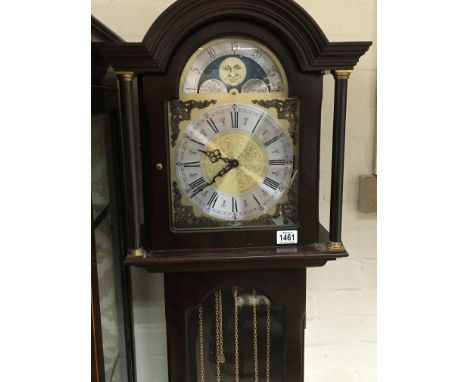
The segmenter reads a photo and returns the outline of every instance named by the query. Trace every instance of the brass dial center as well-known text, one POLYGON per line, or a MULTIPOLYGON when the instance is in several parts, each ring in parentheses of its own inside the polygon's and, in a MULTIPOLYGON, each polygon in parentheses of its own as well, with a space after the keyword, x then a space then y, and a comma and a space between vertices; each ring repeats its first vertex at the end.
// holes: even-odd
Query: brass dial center
MULTIPOLYGON (((216 134, 208 144, 206 149, 211 151, 220 150, 222 157, 231 160, 231 165, 235 161, 236 165, 227 173, 223 177, 218 177, 213 185, 217 189, 224 194, 232 196, 240 195, 251 191, 260 183, 264 180, 267 167, 268 158, 265 150, 263 146, 254 136, 244 131, 238 131, 230 130, 216 134)), ((205 178, 210 182, 228 163, 221 159, 214 163, 205 155, 202 159, 202 168, 205 178)))

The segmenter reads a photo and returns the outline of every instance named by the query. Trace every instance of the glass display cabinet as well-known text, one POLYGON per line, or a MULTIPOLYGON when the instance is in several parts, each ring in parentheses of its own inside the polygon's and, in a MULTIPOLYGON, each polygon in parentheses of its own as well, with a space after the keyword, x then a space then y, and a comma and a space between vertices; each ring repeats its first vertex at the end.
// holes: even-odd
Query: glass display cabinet
MULTIPOLYGON (((115 74, 109 72, 107 62, 92 48, 91 79, 91 199, 92 242, 91 250, 92 310, 92 382, 106 382, 133 381, 133 334, 131 310, 131 283, 129 270, 122 264, 126 254, 126 242, 125 225, 122 220, 125 209, 123 205, 121 161, 122 157, 120 150, 119 138, 121 129, 118 84, 115 74)), ((121 39, 97 20, 91 18, 92 41, 120 41, 121 39)))

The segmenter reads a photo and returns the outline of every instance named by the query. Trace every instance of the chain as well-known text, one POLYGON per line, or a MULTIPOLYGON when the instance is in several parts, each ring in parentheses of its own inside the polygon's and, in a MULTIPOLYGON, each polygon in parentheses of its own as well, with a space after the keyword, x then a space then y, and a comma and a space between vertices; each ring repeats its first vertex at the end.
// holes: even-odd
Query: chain
POLYGON ((218 298, 219 294, 219 291, 215 291, 215 309, 216 331, 216 378, 217 382, 220 382, 220 360, 219 351, 220 339, 219 332, 220 334, 219 321, 219 302, 218 298))
POLYGON ((200 305, 199 310, 199 344, 200 366, 200 382, 204 382, 205 378, 204 354, 204 343, 203 322, 203 310, 202 305, 200 305))
POLYGON ((271 326, 270 307, 270 303, 268 300, 267 305, 267 320, 266 324, 267 328, 266 339, 266 373, 265 380, 266 382, 270 382, 270 340, 271 326))
POLYGON ((225 363, 225 358, 223 348, 223 326, 222 295, 222 291, 220 290, 215 292, 215 308, 216 330, 216 356, 220 363, 225 363))
POLYGON ((235 354, 235 382, 239 382, 239 345, 238 324, 238 314, 237 293, 237 287, 234 287, 234 332, 235 354))
POLYGON ((222 316, 222 294, 221 290, 215 292, 215 309, 216 331, 216 378, 217 382, 221 382, 221 373, 220 364, 225 362, 225 358, 223 350, 223 339, 222 316))
POLYGON ((258 382, 258 351, 257 330, 257 316, 256 303, 257 305, 256 296, 256 291, 257 290, 253 289, 253 336, 254 358, 254 373, 255 377, 254 382, 258 382))
POLYGON ((220 332, 220 337, 219 341, 220 347, 219 349, 220 363, 225 363, 225 359, 223 341, 223 313, 222 294, 222 290, 219 290, 218 299, 219 320, 220 332))

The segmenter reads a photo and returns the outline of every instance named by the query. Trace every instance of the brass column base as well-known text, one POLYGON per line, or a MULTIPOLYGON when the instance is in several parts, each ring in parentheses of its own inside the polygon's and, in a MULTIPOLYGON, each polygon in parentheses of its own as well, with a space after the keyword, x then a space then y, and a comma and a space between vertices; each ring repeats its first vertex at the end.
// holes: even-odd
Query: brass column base
POLYGON ((341 241, 337 242, 330 241, 327 246, 329 250, 333 251, 344 250, 344 247, 342 242, 341 241))
POLYGON ((137 249, 133 249, 129 250, 128 254, 131 256, 141 257, 145 256, 146 253, 144 249, 143 248, 139 248, 137 249))

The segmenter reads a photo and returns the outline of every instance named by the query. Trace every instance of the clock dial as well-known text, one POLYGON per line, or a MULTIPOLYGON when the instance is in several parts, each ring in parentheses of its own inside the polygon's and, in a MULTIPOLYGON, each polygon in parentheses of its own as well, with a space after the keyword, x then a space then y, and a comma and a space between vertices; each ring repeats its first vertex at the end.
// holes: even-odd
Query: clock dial
POLYGON ((246 93, 264 93, 287 92, 287 86, 285 73, 280 63, 269 49, 257 42, 240 38, 227 38, 213 41, 198 49, 188 62, 182 75, 180 94, 229 93, 237 92, 246 93))
POLYGON ((260 108, 244 104, 228 103, 211 109, 202 114, 187 126, 175 150, 176 176, 183 192, 188 200, 204 214, 221 220, 234 221, 250 220, 264 213, 274 206, 284 193, 289 189, 293 172, 294 153, 289 139, 277 121, 260 108))

